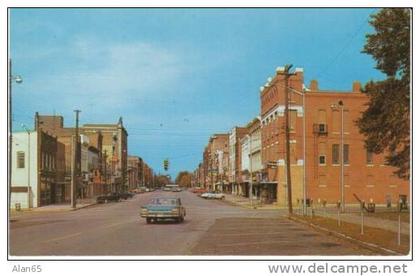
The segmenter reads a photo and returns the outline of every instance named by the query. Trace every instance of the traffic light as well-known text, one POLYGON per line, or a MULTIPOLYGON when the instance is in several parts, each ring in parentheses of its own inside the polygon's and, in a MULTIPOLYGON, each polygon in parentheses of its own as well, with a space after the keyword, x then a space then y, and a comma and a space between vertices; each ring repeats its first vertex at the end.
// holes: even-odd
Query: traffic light
POLYGON ((170 160, 166 159, 164 161, 164 170, 167 171, 168 171, 169 165, 169 161, 170 160))

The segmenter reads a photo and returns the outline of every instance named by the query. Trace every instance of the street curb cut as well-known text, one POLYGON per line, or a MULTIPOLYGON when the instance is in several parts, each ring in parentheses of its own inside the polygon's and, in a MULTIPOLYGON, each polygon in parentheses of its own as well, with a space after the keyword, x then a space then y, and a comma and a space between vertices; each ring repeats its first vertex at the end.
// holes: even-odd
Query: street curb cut
POLYGON ((355 243, 362 247, 366 248, 370 250, 382 253, 384 253, 392 255, 405 256, 404 254, 379 246, 375 244, 370 243, 359 240, 346 235, 314 224, 297 218, 295 217, 288 217, 289 219, 300 223, 305 224, 315 229, 320 231, 325 232, 339 238, 345 239, 353 243, 355 243))

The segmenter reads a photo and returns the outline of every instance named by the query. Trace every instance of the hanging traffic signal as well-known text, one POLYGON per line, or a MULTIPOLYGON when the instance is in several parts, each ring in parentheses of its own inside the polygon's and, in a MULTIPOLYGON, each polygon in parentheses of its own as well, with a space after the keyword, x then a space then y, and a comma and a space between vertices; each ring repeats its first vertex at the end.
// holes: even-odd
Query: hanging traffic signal
POLYGON ((164 161, 164 170, 167 171, 168 171, 169 165, 169 161, 170 160, 166 159, 164 161))

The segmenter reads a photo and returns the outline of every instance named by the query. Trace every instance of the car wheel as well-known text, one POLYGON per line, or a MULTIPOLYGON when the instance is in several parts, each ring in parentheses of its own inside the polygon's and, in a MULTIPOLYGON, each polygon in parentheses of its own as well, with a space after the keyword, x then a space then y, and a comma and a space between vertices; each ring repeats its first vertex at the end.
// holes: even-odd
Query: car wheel
POLYGON ((181 224, 184 220, 184 216, 181 216, 179 220, 179 221, 181 224))
POLYGON ((108 199, 106 199, 105 198, 104 203, 108 203, 108 199))
POLYGON ((152 223, 151 222, 151 218, 146 218, 147 225, 148 224, 152 223))

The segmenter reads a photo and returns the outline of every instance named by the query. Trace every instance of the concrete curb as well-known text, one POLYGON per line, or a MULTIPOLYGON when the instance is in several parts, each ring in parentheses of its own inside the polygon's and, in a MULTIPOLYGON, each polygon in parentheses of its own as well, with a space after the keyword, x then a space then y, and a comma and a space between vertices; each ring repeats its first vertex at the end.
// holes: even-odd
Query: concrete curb
POLYGON ((226 199, 225 198, 225 202, 226 202, 232 205, 242 207, 247 209, 256 210, 282 210, 287 209, 284 207, 280 207, 262 206, 255 206, 253 207, 249 205, 249 203, 242 204, 237 202, 226 199))
POLYGON ((300 223, 305 224, 319 231, 325 232, 336 237, 347 240, 369 250, 390 255, 406 256, 404 254, 382 247, 378 245, 362 241, 346 235, 320 226, 294 217, 288 217, 289 219, 300 223))
MULTIPOLYGON (((80 207, 76 207, 75 209, 69 208, 60 208, 54 209, 36 210, 27 210, 23 211, 24 213, 29 214, 33 214, 37 213, 39 214, 53 212, 51 213, 60 212, 70 212, 75 211, 89 207, 99 204, 95 202, 95 203, 88 204, 80 207)), ((20 216, 10 216, 9 220, 11 221, 15 221, 19 219, 20 216)))

